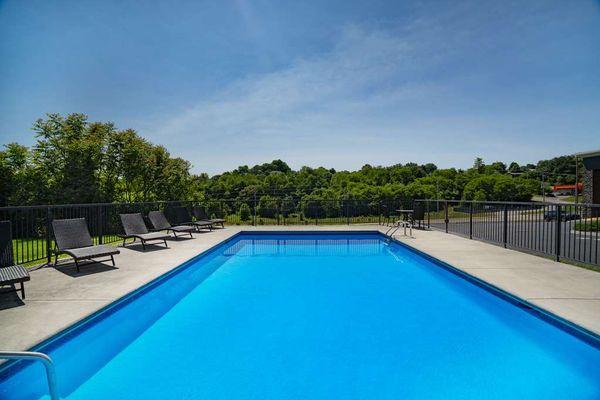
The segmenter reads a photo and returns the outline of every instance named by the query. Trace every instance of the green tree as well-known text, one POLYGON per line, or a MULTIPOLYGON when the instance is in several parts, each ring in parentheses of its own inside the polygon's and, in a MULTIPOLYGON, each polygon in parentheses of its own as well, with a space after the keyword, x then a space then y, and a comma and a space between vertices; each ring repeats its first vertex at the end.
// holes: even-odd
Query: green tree
POLYGON ((112 129, 112 124, 88 123, 87 116, 80 114, 71 114, 66 117, 55 114, 48 114, 47 119, 38 119, 33 128, 37 135, 38 140, 33 149, 33 155, 36 171, 43 179, 46 184, 46 193, 40 193, 40 197, 48 202, 55 203, 82 203, 104 201, 101 182, 101 168, 105 151, 105 139, 107 132, 112 129))
POLYGON ((483 159, 481 157, 477 157, 475 160, 473 165, 473 169, 482 174, 485 166, 483 159))
POLYGON ((532 196, 536 193, 538 184, 537 181, 520 178, 514 178, 504 175, 495 174, 493 175, 483 175, 472 180, 466 185, 463 194, 464 199, 482 201, 482 200, 493 201, 530 201, 532 196))

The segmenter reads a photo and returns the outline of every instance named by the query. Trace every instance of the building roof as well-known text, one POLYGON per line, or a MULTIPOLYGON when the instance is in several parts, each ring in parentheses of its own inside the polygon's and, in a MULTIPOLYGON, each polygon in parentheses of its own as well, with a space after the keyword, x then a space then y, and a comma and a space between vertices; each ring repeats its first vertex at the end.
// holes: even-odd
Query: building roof
POLYGON ((600 156, 600 149, 598 150, 590 151, 575 153, 574 155, 579 157, 584 158, 600 156))

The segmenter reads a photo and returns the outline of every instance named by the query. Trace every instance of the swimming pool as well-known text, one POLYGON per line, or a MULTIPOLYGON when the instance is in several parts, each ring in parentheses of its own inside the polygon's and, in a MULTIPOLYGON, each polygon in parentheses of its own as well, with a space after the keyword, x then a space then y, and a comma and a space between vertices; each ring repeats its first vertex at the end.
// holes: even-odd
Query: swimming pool
MULTIPOLYGON (((241 234, 206 254, 188 262, 37 349, 46 352, 55 360, 61 396, 66 399, 387 399, 600 399, 600 350, 593 338, 584 340, 509 300, 400 244, 388 241, 377 233, 270 234, 241 234)), ((30 363, 26 368, 8 368, 0 376, 0 399, 16 400, 48 398, 43 367, 30 363)))

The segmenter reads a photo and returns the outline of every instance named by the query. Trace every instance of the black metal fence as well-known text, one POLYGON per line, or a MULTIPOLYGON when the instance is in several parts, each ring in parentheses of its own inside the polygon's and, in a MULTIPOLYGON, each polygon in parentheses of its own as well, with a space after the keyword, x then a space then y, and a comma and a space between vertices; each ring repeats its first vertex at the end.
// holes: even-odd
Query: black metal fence
POLYGON ((35 265, 50 262, 54 245, 51 223, 53 219, 72 218, 85 218, 95 244, 119 243, 122 230, 119 214, 138 212, 145 216, 152 210, 163 210, 172 223, 184 223, 190 221, 179 221, 168 211, 174 207, 186 207, 190 212, 193 206, 203 206, 210 218, 224 218, 227 225, 305 225, 375 223, 383 223, 388 221, 398 203, 367 200, 272 200, 260 202, 254 199, 244 200, 215 199, 200 202, 182 201, 131 203, 84 204, 66 205, 11 207, 0 208, 0 220, 9 220, 12 224, 14 258, 17 263, 27 265, 35 265))
MULTIPOLYGON (((227 225, 307 225, 387 223, 397 218, 397 209, 412 207, 399 201, 357 200, 340 199, 336 200, 271 199, 264 201, 253 199, 212 199, 199 202, 184 201, 37 206, 0 208, 0 220, 10 220, 12 224, 14 259, 19 264, 34 265, 50 262, 54 244, 50 221, 54 219, 85 217, 95 244, 119 243, 122 230, 119 213, 141 212, 145 217, 151 210, 163 210, 172 223, 184 223, 190 221, 178 221, 170 211, 173 207, 204 207, 210 218, 224 218, 227 225)), ((592 265, 600 265, 600 205, 577 204, 479 202, 447 200, 414 200, 415 215, 424 216, 424 222, 428 227, 521 250, 592 265)))
POLYGON ((600 265, 600 205, 572 204, 500 202, 486 202, 443 200, 415 200, 415 206, 424 207, 427 226, 435 229, 497 244, 510 248, 546 255, 553 256, 557 261, 563 259, 585 264, 600 265))

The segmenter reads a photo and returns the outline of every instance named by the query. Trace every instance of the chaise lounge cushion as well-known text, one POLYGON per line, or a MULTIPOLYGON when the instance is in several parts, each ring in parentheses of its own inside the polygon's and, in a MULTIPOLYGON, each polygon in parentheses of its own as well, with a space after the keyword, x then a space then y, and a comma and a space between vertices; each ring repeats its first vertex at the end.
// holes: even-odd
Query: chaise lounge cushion
POLYGON ((63 252, 77 259, 83 259, 97 257, 101 257, 119 254, 121 252, 116 247, 107 245, 96 245, 98 246, 93 246, 63 250, 63 252))
POLYGON ((195 230, 196 229, 192 226, 186 226, 183 225, 179 226, 173 226, 169 228, 167 228, 176 232, 190 232, 195 230))
POLYGON ((213 224, 221 224, 221 225, 226 222, 226 220, 221 218, 217 218, 211 219, 208 215, 203 207, 198 206, 193 208, 193 213, 197 220, 201 221, 205 221, 209 222, 213 224))
POLYGON ((140 234, 134 234, 130 235, 131 237, 138 238, 145 241, 156 240, 160 240, 172 238, 172 236, 168 234, 160 232, 150 232, 152 233, 140 234))
POLYGON ((213 223, 214 222, 208 221, 193 221, 192 224, 197 226, 204 227, 212 227, 213 223))
POLYGON ((27 270, 23 267, 19 265, 3 267, 0 268, 0 285, 7 285, 20 282, 28 281, 30 280, 30 276, 27 270))
POLYGON ((162 211, 150 211, 148 216, 155 230, 170 230, 176 232, 191 232, 195 230, 195 228, 191 226, 180 225, 176 226, 172 226, 166 218, 162 211))
POLYGON ((134 235, 145 234, 150 233, 144 221, 141 213, 133 213, 131 214, 120 214, 120 219, 121 219, 125 234, 129 236, 134 235))
POLYGON ((149 232, 140 213, 136 213, 132 214, 120 214, 120 216, 125 233, 124 237, 131 237, 138 238, 143 241, 158 240, 162 240, 170 238, 171 236, 167 234, 160 232, 149 232))

